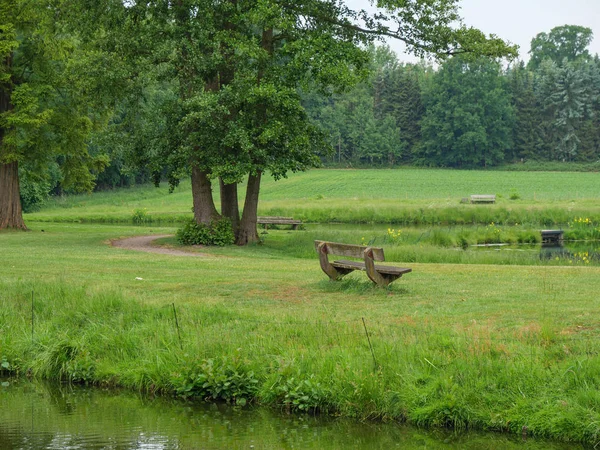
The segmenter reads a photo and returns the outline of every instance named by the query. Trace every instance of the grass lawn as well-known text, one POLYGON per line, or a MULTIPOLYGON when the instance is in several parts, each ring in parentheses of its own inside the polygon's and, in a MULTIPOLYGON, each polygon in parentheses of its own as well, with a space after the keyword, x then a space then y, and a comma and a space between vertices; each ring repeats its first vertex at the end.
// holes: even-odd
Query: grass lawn
MULTIPOLYGON (((522 223, 549 224, 565 223, 582 214, 600 220, 600 174, 576 172, 536 172, 464 171, 413 168, 393 170, 345 170, 323 169, 296 174, 276 182, 266 176, 262 184, 259 214, 292 216, 310 222, 388 223, 421 224, 450 223, 522 223), (496 205, 461 205, 459 200, 472 194, 497 194, 496 205)), ((102 193, 64 197, 53 200, 42 211, 26 215, 26 220, 37 221, 86 222, 131 222, 135 213, 142 213, 144 220, 176 223, 191 215, 191 192, 189 182, 184 182, 170 195, 166 186, 159 188, 147 186, 102 193)))
MULTIPOLYGON (((108 240, 138 234, 173 233, 175 228, 31 222, 29 233, 0 232, 3 266, 0 276, 0 360, 3 370, 92 383, 115 385, 182 396, 244 403, 250 401, 297 411, 319 411, 364 419, 404 420, 420 425, 507 431, 568 441, 595 443, 600 439, 600 359, 599 355, 600 267, 434 264, 410 263, 391 257, 394 262, 414 269, 387 289, 375 288, 363 273, 350 274, 344 282, 330 283, 320 269, 311 245, 311 232, 270 231, 262 246, 194 249, 208 255, 203 257, 179 257, 112 248, 108 240), (33 295, 35 316, 32 336, 31 303, 33 295)), ((175 245, 168 237, 161 243, 175 245)))

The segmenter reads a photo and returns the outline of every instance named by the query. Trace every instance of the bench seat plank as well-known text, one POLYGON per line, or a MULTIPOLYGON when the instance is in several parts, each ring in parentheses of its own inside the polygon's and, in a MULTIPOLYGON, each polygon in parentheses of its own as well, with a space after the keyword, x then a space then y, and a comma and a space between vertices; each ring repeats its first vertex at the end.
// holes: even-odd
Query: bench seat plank
MULTIPOLYGON (((352 269, 357 270, 361 270, 366 271, 366 266, 364 262, 351 261, 347 260, 339 260, 331 263, 334 267, 339 268, 352 269)), ((375 267, 377 272, 387 274, 395 275, 408 273, 412 271, 412 269, 392 266, 388 266, 376 265, 375 267)))

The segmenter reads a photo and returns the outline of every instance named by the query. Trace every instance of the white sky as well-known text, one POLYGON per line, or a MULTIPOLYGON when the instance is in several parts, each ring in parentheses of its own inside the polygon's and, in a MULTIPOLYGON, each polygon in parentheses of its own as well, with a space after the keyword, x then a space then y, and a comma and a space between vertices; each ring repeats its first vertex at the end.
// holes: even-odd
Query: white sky
MULTIPOLYGON (((600 0, 460 0, 461 12, 465 25, 475 27, 487 34, 494 34, 503 39, 520 46, 520 59, 528 60, 531 39, 540 32, 548 32, 556 26, 569 25, 578 25, 591 28, 594 33, 594 39, 589 48, 592 54, 600 53, 600 0)), ((391 40, 387 43, 398 54, 400 61, 414 61, 413 57, 403 53, 402 46, 399 42, 391 40)), ((366 0, 347 0, 345 4, 356 9, 370 9, 370 2, 366 0)))

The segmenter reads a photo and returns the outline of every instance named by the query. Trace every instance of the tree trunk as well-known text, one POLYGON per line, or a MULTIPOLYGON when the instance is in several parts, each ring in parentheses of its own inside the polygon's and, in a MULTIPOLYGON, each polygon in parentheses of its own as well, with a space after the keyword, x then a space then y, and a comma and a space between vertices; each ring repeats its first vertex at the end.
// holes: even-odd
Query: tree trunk
POLYGON ((18 162, 15 161, 7 164, 0 164, 0 229, 15 229, 28 230, 23 220, 19 186, 18 167, 18 162))
POLYGON ((192 189, 194 213, 194 217, 197 223, 201 224, 210 225, 211 221, 220 218, 215 206, 212 194, 212 187, 211 182, 206 173, 193 165, 191 178, 192 184, 192 189))
POLYGON ((236 244, 239 245, 245 245, 259 241, 259 238, 257 228, 257 213, 261 176, 262 174, 259 170, 256 175, 250 174, 248 180, 245 200, 242 217, 237 237, 236 244))
POLYGON ((221 215, 230 219, 231 221, 234 234, 237 235, 240 222, 240 216, 238 198, 237 183, 229 184, 225 184, 221 178, 220 181, 221 214, 221 215))
MULTIPOLYGON (((20 191, 18 169, 18 160, 7 163, 0 162, 0 229, 16 229, 27 230, 22 215, 22 207, 20 197, 20 191)), ((0 86, 0 114, 12 110, 10 81, 4 85, 0 86)), ((0 157, 2 156, 4 143, 4 139, 6 132, 6 128, 0 127, 0 157)), ((12 53, 5 58, 4 63, 6 67, 10 68, 12 64, 12 53)))
MULTIPOLYGON (((257 213, 262 170, 257 170, 256 175, 250 174, 248 180, 245 200, 242 217, 236 241, 236 245, 244 245, 259 241, 257 226, 257 213)), ((269 28, 263 30, 261 46, 269 55, 273 54, 274 50, 273 29, 269 28)), ((267 121, 267 113, 266 106, 263 106, 262 111, 259 112, 260 119, 265 122, 267 121)), ((259 86, 264 75, 264 68, 260 67, 258 71, 257 83, 259 86)))

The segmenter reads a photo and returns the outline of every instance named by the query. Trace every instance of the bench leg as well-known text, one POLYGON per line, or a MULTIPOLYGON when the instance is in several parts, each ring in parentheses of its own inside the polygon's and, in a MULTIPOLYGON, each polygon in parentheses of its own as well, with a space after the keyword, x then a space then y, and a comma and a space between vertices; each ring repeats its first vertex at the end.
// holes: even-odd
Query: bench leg
POLYGON ((372 281, 378 285, 383 287, 387 286, 402 276, 402 275, 381 274, 381 273, 375 271, 376 276, 372 277, 370 273, 367 270, 367 275, 372 281))
POLYGON ((378 272, 375 268, 373 257, 373 252, 370 247, 364 250, 364 258, 366 271, 368 278, 375 283, 380 286, 387 286, 394 281, 402 276, 401 274, 382 274, 378 272))
POLYGON ((327 252, 326 243, 321 243, 318 248, 319 258, 321 267, 324 272, 329 276, 330 280, 338 280, 347 274, 352 272, 354 269, 343 269, 341 268, 337 269, 331 265, 328 259, 327 252))

